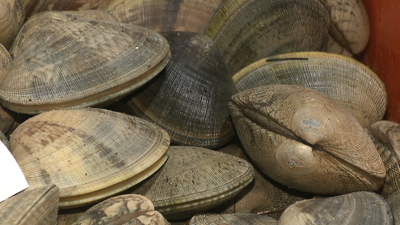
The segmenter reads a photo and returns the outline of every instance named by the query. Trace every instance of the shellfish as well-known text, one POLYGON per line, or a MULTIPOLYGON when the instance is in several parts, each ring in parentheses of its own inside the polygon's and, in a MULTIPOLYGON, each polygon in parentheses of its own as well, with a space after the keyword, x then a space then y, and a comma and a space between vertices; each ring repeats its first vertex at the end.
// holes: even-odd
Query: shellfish
POLYGON ((250 225, 277 225, 278 221, 276 219, 263 215, 253 214, 235 213, 230 214, 202 214, 192 217, 188 223, 190 225, 227 225, 231 224, 250 225))
POLYGON ((19 0, 1 0, 0 3, 0 44, 4 45, 8 49, 10 48, 23 23, 24 23, 25 14, 23 10, 22 6, 19 0))

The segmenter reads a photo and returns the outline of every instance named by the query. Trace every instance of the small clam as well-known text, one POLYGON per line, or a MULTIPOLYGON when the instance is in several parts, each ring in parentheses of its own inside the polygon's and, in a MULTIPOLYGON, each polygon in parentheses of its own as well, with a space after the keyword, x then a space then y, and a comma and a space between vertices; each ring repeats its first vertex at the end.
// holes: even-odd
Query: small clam
POLYGON ((370 128, 371 124, 382 119, 386 110, 387 104, 387 95, 384 83, 379 78, 374 72, 364 65, 353 59, 341 55, 318 52, 302 52, 300 53, 289 53, 266 58, 258 61, 244 68, 234 75, 233 79, 238 90, 241 91, 265 85, 281 84, 298 85, 307 87, 313 89, 322 93, 337 101, 351 113, 364 128, 370 128))
POLYGON ((10 48, 24 21, 25 15, 20 0, 0 0, 0 44, 4 45, 8 49, 10 48))
POLYGON ((278 222, 279 225, 325 224, 334 225, 352 224, 375 225, 393 225, 393 216, 387 202, 377 194, 372 192, 355 192, 348 194, 334 197, 306 200, 298 202, 288 207, 283 213, 278 222))
POLYGON ((86 108, 78 110, 65 110, 46 112, 31 118, 21 124, 13 133, 10 138, 11 152, 21 168, 28 182, 31 187, 38 187, 50 184, 56 184, 60 189, 60 208, 71 208, 97 201, 120 192, 140 182, 158 170, 167 159, 166 152, 169 146, 169 136, 165 131, 142 119, 106 110, 86 108))
POLYGON ((95 20, 75 20, 48 24, 34 31, 21 42, 17 52, 14 52, 14 56, 7 74, 0 78, 0 100, 4 106, 19 113, 34 114, 50 110, 104 105, 108 104, 138 88, 158 74, 165 66, 169 60, 170 56, 169 46, 165 38, 153 31, 133 25, 95 20))
POLYGON ((232 224, 249 225, 276 225, 279 223, 276 219, 269 217, 265 215, 252 214, 236 213, 230 214, 202 214, 192 217, 188 223, 188 225, 228 225, 232 224))
POLYGON ((362 190, 376 191, 382 185, 385 174, 385 169, 382 161, 372 141, 364 130, 351 114, 335 101, 322 93, 305 87, 292 85, 268 85, 257 88, 247 90, 233 96, 230 105, 231 114, 238 135, 246 151, 255 164, 269 177, 289 187, 308 192, 324 194, 330 194, 345 193, 362 190))
POLYGON ((30 187, 0 203, 0 224, 11 225, 20 225, 43 224, 56 224, 59 198, 59 190, 57 186, 53 185, 46 185, 48 186, 38 187, 34 188, 30 187))
POLYGON ((132 194, 130 195, 121 195, 110 198, 99 203, 89 209, 81 216, 78 219, 73 225, 86 225, 109 224, 126 224, 149 225, 165 225, 170 224, 165 219, 159 212, 155 211, 152 202, 147 198, 143 196, 139 195, 132 194))
POLYGON ((203 213, 219 205, 233 197, 246 187, 254 179, 254 169, 252 165, 243 159, 222 153, 198 147, 180 146, 171 146, 169 150, 169 157, 164 166, 151 177, 136 187, 133 187, 129 192, 143 195, 149 198, 154 205, 156 210, 163 214, 166 219, 170 220, 188 218, 198 213, 203 213))
POLYGON ((235 133, 227 104, 233 94, 237 92, 231 77, 227 73, 227 69, 220 53, 211 40, 206 36, 188 32, 171 32, 163 34, 170 44, 172 58, 170 62, 163 71, 143 89, 140 93, 131 95, 128 104, 133 114, 140 117, 153 121, 159 125, 170 134, 172 142, 187 145, 214 148, 224 145, 233 137, 235 133))

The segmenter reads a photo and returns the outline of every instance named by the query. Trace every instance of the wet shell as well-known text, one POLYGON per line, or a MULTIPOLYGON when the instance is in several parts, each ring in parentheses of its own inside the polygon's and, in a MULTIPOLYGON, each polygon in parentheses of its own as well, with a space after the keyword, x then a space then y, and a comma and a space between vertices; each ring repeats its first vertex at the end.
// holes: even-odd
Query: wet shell
POLYGON ((104 105, 134 90, 150 80, 162 70, 169 60, 170 56, 169 46, 166 40, 156 32, 147 29, 132 25, 100 21, 78 21, 51 23, 37 30, 27 37, 16 52, 7 75, 0 78, 0 94, 2 105, 14 111, 29 114, 33 114, 56 109, 62 109, 104 105))
POLYGON ((106 110, 86 108, 78 110, 62 110, 43 113, 29 119, 20 125, 13 133, 10 140, 11 151, 22 170, 30 186, 37 187, 55 183, 60 189, 60 208, 75 207, 102 199, 122 191, 138 183, 149 176, 162 166, 167 158, 166 153, 169 146, 169 137, 166 132, 150 123, 138 118, 106 110))
POLYGON ((56 224, 59 198, 59 190, 57 186, 53 185, 46 186, 34 188, 31 187, 11 197, 0 203, 0 224, 15 225, 47 224, 56 224))
POLYGON ((251 164, 240 158, 206 149, 197 147, 179 146, 171 146, 169 150, 169 158, 163 167, 158 171, 154 175, 139 186, 133 188, 132 193, 144 195, 152 201, 156 210, 163 214, 166 219, 170 220, 188 218, 198 213, 203 213, 210 209, 219 205, 231 198, 245 188, 254 179, 254 169, 251 164))
POLYGON ((251 214, 234 213, 232 214, 209 214, 197 215, 191 218, 188 224, 191 225, 227 225, 231 224, 250 225, 276 225, 279 223, 276 219, 269 217, 265 215, 251 214))
POLYGON ((153 225, 160 225, 169 224, 162 215, 158 211, 154 211, 154 207, 151 201, 147 198, 143 196, 139 195, 132 194, 130 195, 122 195, 110 198, 99 203, 89 209, 81 216, 78 219, 73 225, 87 225, 110 224, 121 224, 124 222, 126 222, 122 224, 153 225))
POLYGON ((230 105, 231 114, 238 135, 246 151, 255 164, 269 177, 285 185, 299 190, 313 193, 328 194, 346 193, 361 190, 376 190, 382 185, 385 174, 385 169, 382 161, 373 143, 368 135, 350 113, 336 102, 325 95, 311 89, 300 86, 288 85, 268 85, 244 91, 233 96, 230 105))
POLYGON ((364 65, 353 59, 335 54, 330 54, 319 52, 304 52, 302 53, 294 53, 284 54, 260 60, 239 71, 233 78, 235 84, 239 91, 243 91, 249 89, 265 85, 280 84, 298 85, 307 87, 313 89, 322 93, 337 101, 351 113, 364 128, 370 128, 371 124, 382 119, 386 110, 387 104, 387 95, 384 83, 378 77, 374 72, 364 65))
POLYGON ((294 0, 279 1, 275 0, 233 0, 231 1, 226 1, 220 8, 209 25, 206 35, 214 41, 224 57, 226 63, 231 75, 234 75, 237 71, 254 62, 265 57, 289 52, 312 51, 323 51, 326 47, 328 35, 329 21, 329 12, 319 1, 311 0, 304 0, 300 1, 294 0))
POLYGON ((4 45, 8 49, 10 48, 24 21, 25 15, 21 4, 19 0, 0 0, 0 44, 4 45))
POLYGON ((105 10, 117 17, 121 22, 135 24, 160 32, 179 31, 196 32, 194 33, 204 34, 210 21, 221 4, 222 4, 223 0, 176 0, 172 1, 148 0, 137 0, 133 1, 129 0, 116 0, 107 6, 105 10))
POLYGON ((371 192, 356 192, 348 194, 334 197, 306 200, 295 203, 285 210, 279 220, 278 224, 287 225, 318 224, 341 225, 345 224, 382 225, 386 225, 393 224, 393 217, 388 204, 384 199, 375 193, 371 192))
POLYGON ((224 145, 233 137, 235 133, 227 104, 233 94, 237 92, 231 77, 227 74, 227 70, 221 55, 210 39, 203 35, 186 32, 172 32, 163 34, 170 44, 172 57, 170 62, 163 71, 138 94, 132 96, 128 103, 134 115, 153 121, 159 125, 170 134, 172 142, 187 145, 214 148, 224 145))

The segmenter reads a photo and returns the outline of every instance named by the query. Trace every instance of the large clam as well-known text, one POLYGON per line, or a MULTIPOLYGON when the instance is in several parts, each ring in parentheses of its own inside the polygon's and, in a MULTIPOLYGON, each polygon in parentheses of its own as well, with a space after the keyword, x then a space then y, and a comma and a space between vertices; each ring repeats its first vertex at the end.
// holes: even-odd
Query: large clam
POLYGON ((335 101, 323 94, 308 88, 292 85, 269 85, 247 90, 233 96, 230 108, 237 133, 246 151, 254 162, 266 175, 279 182, 293 188, 308 192, 326 194, 346 193, 361 190, 368 190, 375 191, 382 185, 385 174, 383 163, 373 143, 368 135, 352 115, 335 101))
POLYGON ((10 138, 11 152, 20 166, 28 182, 31 187, 38 187, 50 184, 56 184, 60 190, 60 208, 75 207, 97 201, 120 192, 140 182, 160 168, 167 159, 166 152, 169 146, 169 136, 165 131, 142 119, 106 110, 86 108, 78 110, 65 110, 46 112, 31 118, 19 125, 10 138))
POLYGON ((156 32, 133 25, 95 20, 76 20, 74 21, 61 21, 57 23, 50 23, 34 31, 21 42, 17 52, 14 52, 14 56, 7 74, 1 77, 0 94, 1 102, 5 107, 21 113, 34 114, 50 110, 83 107, 95 105, 104 105, 127 94, 152 79, 168 63, 170 56, 169 45, 165 39, 156 32))
POLYGON ((0 44, 4 45, 8 49, 10 48, 24 21, 25 15, 20 0, 0 0, 0 44))
POLYGON ((231 97, 236 91, 232 79, 228 74, 222 56, 211 40, 206 36, 188 32, 170 32, 163 34, 170 44, 172 58, 166 68, 138 94, 134 93, 129 99, 128 104, 134 115, 153 121, 169 132, 172 141, 180 144, 214 148, 226 144, 235 134, 230 117, 230 113, 227 104, 231 97))
POLYGON ((266 58, 258 61, 244 68, 233 76, 236 87, 241 91, 265 85, 281 84, 298 85, 307 87, 313 89, 322 93, 337 101, 349 111, 364 128, 370 128, 371 124, 382 119, 386 110, 387 104, 387 95, 384 83, 379 78, 374 72, 364 65, 351 58, 335 54, 331 54, 320 52, 302 52, 300 53, 289 53, 266 58))

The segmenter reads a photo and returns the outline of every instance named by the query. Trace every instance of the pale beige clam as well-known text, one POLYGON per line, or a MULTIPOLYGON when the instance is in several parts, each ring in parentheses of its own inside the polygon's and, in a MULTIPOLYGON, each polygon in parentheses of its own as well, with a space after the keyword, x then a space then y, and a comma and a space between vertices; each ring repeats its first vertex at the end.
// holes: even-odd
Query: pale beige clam
POLYGON ((231 114, 238 135, 246 151, 255 164, 267 175, 273 179, 289 187, 308 192, 324 194, 334 194, 365 190, 375 191, 381 187, 386 173, 383 163, 372 141, 364 130, 351 114, 335 101, 323 94, 305 87, 292 85, 269 85, 247 90, 233 96, 230 105, 231 114))
POLYGON ((187 224, 190 225, 228 225, 232 224, 249 225, 276 225, 279 223, 276 219, 269 217, 265 215, 253 214, 237 213, 233 213, 229 214, 228 213, 224 214, 202 214, 196 215, 190 219, 187 224))
POLYGON ((25 18, 25 14, 21 5, 20 0, 0 0, 0 44, 4 45, 8 49, 10 48, 23 23, 25 18))
POLYGON ((59 188, 55 185, 47 185, 47 186, 32 188, 34 187, 30 187, 0 203, 0 224, 9 225, 20 225, 43 224, 56 224, 59 198, 59 188))
POLYGON ((167 159, 166 152, 169 146, 169 135, 163 130, 148 122, 136 117, 101 109, 83 108, 85 109, 52 111, 40 114, 25 121, 14 131, 10 138, 11 152, 20 166, 28 182, 31 187, 38 187, 50 184, 56 184, 60 190, 60 208, 69 208, 87 204, 106 198, 129 188, 143 180, 159 169, 167 159))
POLYGON ((152 201, 156 210, 163 214, 166 219, 173 220, 188 218, 198 213, 203 213, 219 205, 233 197, 250 184, 254 177, 254 169, 252 165, 243 159, 222 153, 198 147, 182 146, 171 146, 169 150, 169 158, 163 167, 147 180, 129 190, 129 193, 144 195, 152 201))
POLYGON ((278 224, 283 225, 324 224, 335 225, 352 224, 375 225, 393 225, 394 223, 392 214, 388 204, 382 197, 375 193, 371 192, 356 192, 348 194, 334 197, 313 199, 301 201, 294 204, 287 208, 279 219, 278 224))
POLYGON ((248 89, 265 85, 281 84, 296 85, 304 86, 313 89, 322 93, 337 101, 349 111, 364 128, 370 128, 371 124, 382 119, 385 113, 387 105, 387 95, 384 83, 379 78, 371 69, 357 61, 348 57, 320 52, 302 52, 298 53, 293 53, 283 54, 266 58, 258 61, 244 68, 233 76, 234 83, 240 92, 248 89))

